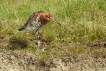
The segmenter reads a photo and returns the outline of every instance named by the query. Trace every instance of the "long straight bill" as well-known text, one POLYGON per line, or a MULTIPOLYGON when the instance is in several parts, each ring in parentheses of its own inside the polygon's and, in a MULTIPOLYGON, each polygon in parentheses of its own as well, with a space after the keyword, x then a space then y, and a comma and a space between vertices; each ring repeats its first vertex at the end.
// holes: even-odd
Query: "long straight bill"
POLYGON ((58 23, 56 24, 62 25, 60 23, 53 19, 52 20, 53 23, 58 23))

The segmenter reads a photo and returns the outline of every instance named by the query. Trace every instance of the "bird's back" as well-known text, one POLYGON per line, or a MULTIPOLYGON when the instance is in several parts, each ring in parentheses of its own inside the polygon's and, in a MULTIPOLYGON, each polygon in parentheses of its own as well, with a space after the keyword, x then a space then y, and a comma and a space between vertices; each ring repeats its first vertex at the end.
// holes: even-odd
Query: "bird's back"
POLYGON ((41 13, 45 13, 42 11, 38 11, 40 12, 34 12, 29 18, 22 28, 19 29, 20 32, 22 30, 25 29, 29 30, 34 31, 32 30, 37 31, 41 26, 42 28, 42 25, 40 21, 39 20, 41 13))

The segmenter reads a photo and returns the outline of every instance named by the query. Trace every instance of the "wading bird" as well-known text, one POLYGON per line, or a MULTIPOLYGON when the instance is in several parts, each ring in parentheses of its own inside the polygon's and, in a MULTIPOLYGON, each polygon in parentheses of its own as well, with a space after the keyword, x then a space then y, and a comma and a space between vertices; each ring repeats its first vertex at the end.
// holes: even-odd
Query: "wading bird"
POLYGON ((22 28, 18 29, 20 31, 24 30, 24 29, 33 31, 33 35, 34 34, 37 32, 38 32, 38 37, 37 35, 38 41, 38 46, 40 46, 40 43, 39 38, 40 32, 39 32, 41 28, 49 22, 51 22, 59 24, 54 18, 52 14, 47 13, 43 11, 37 11, 39 12, 34 12, 29 18, 22 28))

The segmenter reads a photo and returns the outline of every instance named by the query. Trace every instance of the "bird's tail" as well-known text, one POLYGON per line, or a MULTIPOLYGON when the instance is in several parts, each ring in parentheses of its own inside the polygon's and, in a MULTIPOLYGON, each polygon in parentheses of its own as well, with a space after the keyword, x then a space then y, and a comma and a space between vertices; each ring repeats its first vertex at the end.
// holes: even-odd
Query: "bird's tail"
POLYGON ((24 27, 23 27, 17 30, 21 31, 25 29, 24 27))

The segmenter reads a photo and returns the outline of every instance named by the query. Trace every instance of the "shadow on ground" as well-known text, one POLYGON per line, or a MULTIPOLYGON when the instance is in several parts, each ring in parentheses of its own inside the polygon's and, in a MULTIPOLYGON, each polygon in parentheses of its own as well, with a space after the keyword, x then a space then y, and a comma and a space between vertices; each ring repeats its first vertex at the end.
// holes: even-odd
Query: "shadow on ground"
POLYGON ((22 48, 22 49, 27 48, 28 44, 27 41, 26 41, 22 39, 12 38, 10 38, 9 43, 9 49, 13 49, 22 48))

